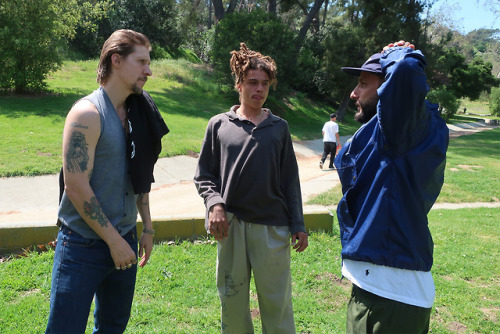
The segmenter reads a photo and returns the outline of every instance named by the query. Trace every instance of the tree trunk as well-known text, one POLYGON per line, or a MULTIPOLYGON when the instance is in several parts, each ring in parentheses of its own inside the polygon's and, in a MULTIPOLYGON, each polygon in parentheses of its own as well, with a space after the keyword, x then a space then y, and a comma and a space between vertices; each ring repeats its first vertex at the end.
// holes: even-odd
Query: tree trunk
POLYGON ((291 58, 290 64, 290 68, 295 68, 297 63, 299 53, 302 46, 305 40, 308 31, 314 18, 316 17, 324 1, 325 0, 315 0, 314 4, 308 14, 306 19, 303 24, 296 39, 295 44, 296 48, 294 54, 291 58))
POLYGON ((236 7, 238 0, 230 0, 229 6, 225 12, 222 0, 212 0, 212 2, 215 14, 216 22, 218 22, 223 19, 223 18, 226 14, 230 14, 233 13, 236 7))
POLYGON ((339 122, 343 120, 347 111, 348 106, 350 101, 350 98, 348 94, 345 94, 345 95, 342 102, 339 107, 337 113, 337 119, 339 122))
POLYGON ((273 14, 276 15, 277 11, 276 13, 277 5, 276 0, 268 0, 268 12, 273 14))
POLYGON ((214 12, 216 23, 223 19, 224 15, 224 10, 222 0, 212 0, 212 1, 214 12))
POLYGON ((321 25, 323 27, 325 26, 326 22, 327 13, 329 4, 329 0, 325 0, 325 6, 323 14, 323 21, 321 25))
POLYGON ((209 7, 208 12, 208 29, 211 29, 212 25, 212 10, 213 6, 212 5, 212 1, 209 0, 208 2, 209 7))
POLYGON ((230 0, 229 6, 228 7, 226 11, 226 14, 230 14, 233 13, 237 5, 238 1, 239 0, 230 0))

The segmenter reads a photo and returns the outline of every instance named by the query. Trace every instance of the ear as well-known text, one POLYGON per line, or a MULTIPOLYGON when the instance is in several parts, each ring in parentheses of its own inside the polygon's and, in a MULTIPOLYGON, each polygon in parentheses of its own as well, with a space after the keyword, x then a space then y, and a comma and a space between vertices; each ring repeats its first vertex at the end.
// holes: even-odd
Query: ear
POLYGON ((113 66, 118 67, 120 66, 121 60, 121 56, 117 53, 115 53, 111 55, 111 61, 113 66))

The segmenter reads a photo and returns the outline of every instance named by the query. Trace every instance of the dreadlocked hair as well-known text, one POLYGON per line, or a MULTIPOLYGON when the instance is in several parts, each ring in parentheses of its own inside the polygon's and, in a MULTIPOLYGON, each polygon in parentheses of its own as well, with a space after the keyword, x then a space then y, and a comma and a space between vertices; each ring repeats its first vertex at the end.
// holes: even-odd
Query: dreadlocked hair
POLYGON ((235 87, 243 81, 246 74, 249 70, 264 70, 268 75, 274 89, 277 82, 276 74, 277 72, 277 67, 275 61, 271 57, 262 55, 261 53, 254 51, 248 49, 245 43, 241 42, 240 45, 240 51, 232 51, 230 52, 232 56, 230 61, 231 73, 233 75, 235 82, 235 87))

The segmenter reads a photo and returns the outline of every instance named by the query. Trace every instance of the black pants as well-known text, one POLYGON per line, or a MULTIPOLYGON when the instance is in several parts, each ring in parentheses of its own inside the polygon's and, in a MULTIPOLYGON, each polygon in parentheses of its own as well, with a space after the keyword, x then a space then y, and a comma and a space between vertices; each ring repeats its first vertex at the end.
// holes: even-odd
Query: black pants
POLYGON ((330 161, 329 168, 333 168, 334 166, 334 164, 333 164, 336 153, 336 149, 337 145, 336 142, 324 142, 324 149, 321 161, 322 162, 324 163, 329 153, 330 155, 330 161))

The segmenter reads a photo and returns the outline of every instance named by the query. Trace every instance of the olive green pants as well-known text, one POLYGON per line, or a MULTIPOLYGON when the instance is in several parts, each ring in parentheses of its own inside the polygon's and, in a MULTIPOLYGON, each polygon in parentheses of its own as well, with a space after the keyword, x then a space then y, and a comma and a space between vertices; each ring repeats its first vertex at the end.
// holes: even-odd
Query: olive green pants
POLYGON ((289 228, 285 226, 271 226, 247 223, 228 213, 228 219, 230 223, 228 238, 218 242, 217 275, 217 286, 221 303, 221 319, 222 333, 254 333, 250 308, 249 292, 251 272, 253 272, 257 293, 263 333, 285 334, 296 333, 292 305, 291 279, 290 264, 291 260, 289 228))
POLYGON ((431 308, 423 308, 399 302, 381 297, 364 290, 353 284, 352 292, 347 311, 347 324, 346 333, 351 334, 372 334, 381 333, 385 334, 428 333, 429 327, 431 308))

